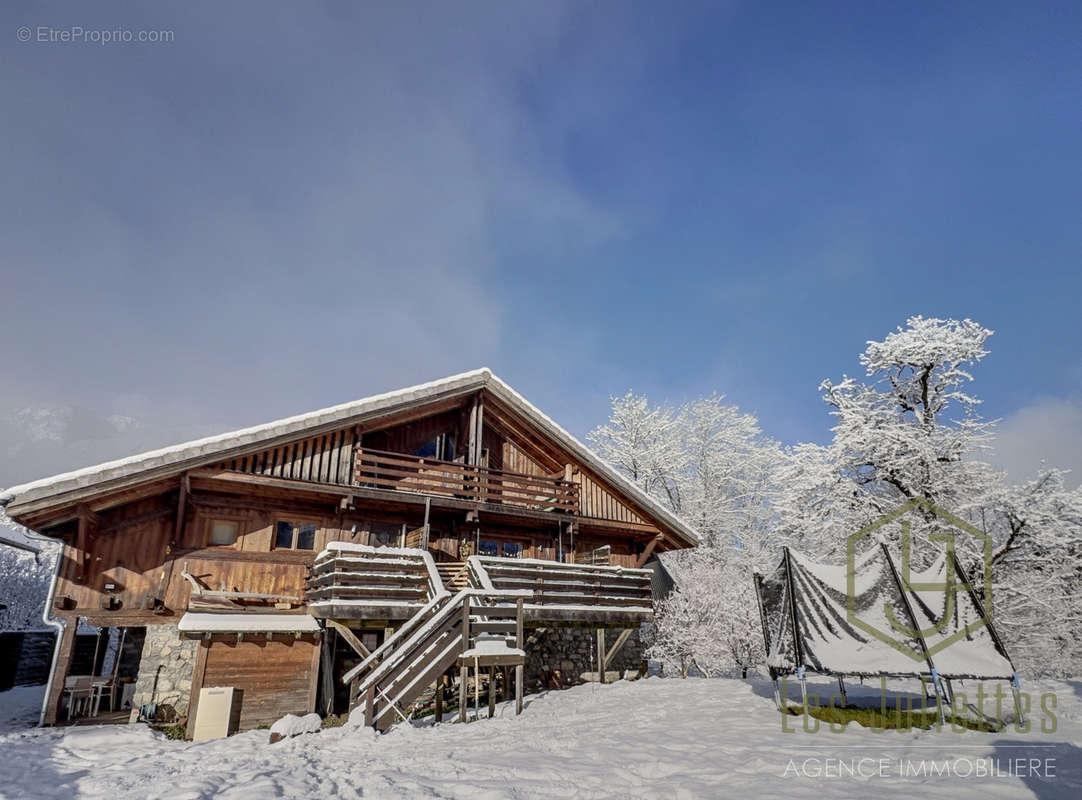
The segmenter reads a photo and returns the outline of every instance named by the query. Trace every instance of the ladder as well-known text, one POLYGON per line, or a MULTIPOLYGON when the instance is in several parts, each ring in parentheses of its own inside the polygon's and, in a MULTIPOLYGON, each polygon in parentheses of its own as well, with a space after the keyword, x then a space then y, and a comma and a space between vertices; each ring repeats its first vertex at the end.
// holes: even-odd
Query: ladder
POLYGON ((410 705, 446 671, 457 664, 461 669, 460 720, 465 721, 466 672, 470 666, 516 665, 516 712, 521 712, 523 620, 523 600, 533 595, 529 590, 503 590, 464 588, 451 597, 444 595, 429 602, 362 662, 344 675, 341 681, 350 685, 350 709, 363 705, 366 725, 383 732, 396 722, 408 719, 410 705))

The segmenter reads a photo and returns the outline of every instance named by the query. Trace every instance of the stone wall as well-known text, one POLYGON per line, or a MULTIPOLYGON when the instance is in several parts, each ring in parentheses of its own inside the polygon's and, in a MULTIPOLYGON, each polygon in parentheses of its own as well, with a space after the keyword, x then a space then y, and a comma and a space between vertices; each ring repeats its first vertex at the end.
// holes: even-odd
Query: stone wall
POLYGON ((164 722, 176 721, 186 717, 189 702, 197 641, 180 637, 177 628, 172 625, 147 626, 132 705, 131 721, 135 721, 143 704, 158 703, 158 720, 164 722))
MULTIPOLYGON (((597 679, 598 666, 597 661, 596 630, 589 628, 552 627, 527 629, 525 643, 526 658, 525 673, 525 687, 529 691, 547 687, 546 681, 553 671, 560 670, 563 685, 571 685, 597 679)), ((640 638, 640 631, 636 627, 617 655, 610 661, 607 672, 619 672, 632 671, 638 673, 643 657, 643 645, 640 638)), ((606 630, 606 648, 612 647, 620 634, 620 629, 606 630)))

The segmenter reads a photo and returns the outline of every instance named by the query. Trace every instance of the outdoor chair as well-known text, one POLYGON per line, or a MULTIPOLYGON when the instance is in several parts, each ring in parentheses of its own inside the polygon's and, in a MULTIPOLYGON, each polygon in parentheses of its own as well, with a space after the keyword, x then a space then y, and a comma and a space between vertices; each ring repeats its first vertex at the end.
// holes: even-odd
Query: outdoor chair
POLYGON ((67 715, 70 720, 77 714, 85 714, 87 705, 91 702, 93 691, 91 676, 68 676, 65 681, 64 693, 67 698, 67 715))

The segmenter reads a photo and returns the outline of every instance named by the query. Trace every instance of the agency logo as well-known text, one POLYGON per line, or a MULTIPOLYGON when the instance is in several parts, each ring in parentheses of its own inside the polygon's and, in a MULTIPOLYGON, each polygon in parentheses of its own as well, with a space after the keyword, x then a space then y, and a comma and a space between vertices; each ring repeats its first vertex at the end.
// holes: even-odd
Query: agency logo
MULTIPOLYGON (((991 575, 992 571, 993 545, 990 537, 960 518, 922 498, 917 498, 906 503, 847 538, 847 619, 850 624, 916 661, 922 661, 990 623, 992 615, 991 575), (902 589, 902 606, 907 612, 901 616, 893 603, 884 603, 884 612, 890 629, 882 630, 857 616, 856 567, 856 551, 859 542, 896 521, 900 525, 901 569, 895 576, 902 589), (948 625, 955 615, 959 592, 966 596, 975 588, 963 576, 956 554, 961 536, 972 536, 983 555, 982 603, 976 604, 979 617, 947 636, 948 625), (917 516, 921 522, 938 522, 937 529, 928 534, 927 541, 944 547, 945 577, 941 580, 918 582, 912 579, 912 519, 917 516), (910 593, 944 592, 943 611, 928 627, 919 627, 909 605, 910 593), (909 643, 915 640, 922 646, 915 650, 909 643), (943 637, 928 645, 928 637, 943 637)), ((888 561, 891 571, 895 569, 888 552, 888 561)))

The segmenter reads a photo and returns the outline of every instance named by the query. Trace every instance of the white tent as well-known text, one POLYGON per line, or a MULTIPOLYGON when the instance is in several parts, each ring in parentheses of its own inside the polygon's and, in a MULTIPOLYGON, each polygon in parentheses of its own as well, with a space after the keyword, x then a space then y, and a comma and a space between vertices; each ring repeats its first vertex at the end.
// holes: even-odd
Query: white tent
POLYGON ((844 565, 826 565, 787 548, 779 565, 771 574, 755 576, 771 677, 789 674, 803 676, 806 671, 835 676, 930 677, 938 693, 941 679, 1007 679, 1017 688, 1017 678, 1010 657, 956 558, 942 555, 924 571, 913 571, 904 582, 889 549, 881 544, 856 557, 852 576, 844 565), (949 568, 954 570, 956 589, 953 593, 924 586, 946 586, 949 568))

